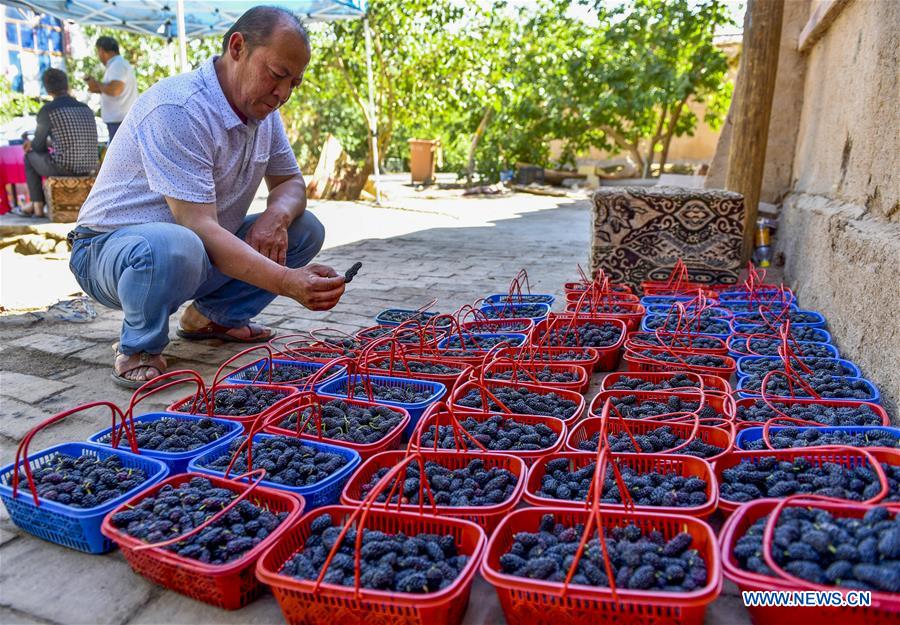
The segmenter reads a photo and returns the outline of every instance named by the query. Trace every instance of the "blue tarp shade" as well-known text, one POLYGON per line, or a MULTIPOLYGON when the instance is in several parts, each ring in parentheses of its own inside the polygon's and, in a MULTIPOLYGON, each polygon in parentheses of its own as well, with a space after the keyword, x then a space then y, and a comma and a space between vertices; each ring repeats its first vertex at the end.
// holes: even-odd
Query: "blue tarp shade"
MULTIPOLYGON (((29 8, 37 13, 51 14, 63 19, 70 19, 80 24, 91 24, 174 38, 178 36, 176 24, 176 0, 2 0, 2 4, 29 8)), ((243 12, 252 7, 265 2, 236 1, 228 0, 213 2, 202 0, 186 0, 185 5, 185 17, 186 37, 193 37, 225 33, 243 12)), ((362 18, 365 14, 366 0, 274 0, 272 4, 293 11, 307 22, 362 18)))

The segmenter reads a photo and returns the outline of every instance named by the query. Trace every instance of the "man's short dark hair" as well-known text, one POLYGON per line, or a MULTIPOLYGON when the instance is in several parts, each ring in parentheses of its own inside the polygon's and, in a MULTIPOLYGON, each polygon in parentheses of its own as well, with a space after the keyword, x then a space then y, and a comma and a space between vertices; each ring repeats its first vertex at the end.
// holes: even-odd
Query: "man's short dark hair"
POLYGON ((45 89, 49 95, 55 96, 64 94, 68 92, 68 81, 66 73, 60 69, 52 68, 48 68, 42 75, 42 82, 45 89))
POLYGON ((119 54, 119 46, 117 40, 112 37, 108 36, 102 36, 97 39, 96 47, 115 54, 119 54))
POLYGON ((243 35, 249 53, 256 47, 266 44, 277 26, 283 26, 293 29, 309 45, 309 36, 300 19, 293 13, 283 8, 271 6, 256 6, 243 13, 223 37, 222 54, 227 54, 229 40, 234 33, 239 32, 243 35))

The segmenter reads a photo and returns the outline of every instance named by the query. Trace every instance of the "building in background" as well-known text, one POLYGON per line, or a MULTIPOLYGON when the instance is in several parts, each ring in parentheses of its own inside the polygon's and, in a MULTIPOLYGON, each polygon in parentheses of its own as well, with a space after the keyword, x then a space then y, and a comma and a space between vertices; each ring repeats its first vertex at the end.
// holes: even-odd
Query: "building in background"
POLYGON ((61 20, 49 15, 36 14, 26 9, 21 9, 5 6, 0 14, 0 27, 3 33, 0 57, 2 61, 3 73, 8 80, 13 91, 32 97, 45 95, 40 78, 44 70, 50 67, 66 70, 65 58, 69 48, 68 35, 65 23, 61 20))

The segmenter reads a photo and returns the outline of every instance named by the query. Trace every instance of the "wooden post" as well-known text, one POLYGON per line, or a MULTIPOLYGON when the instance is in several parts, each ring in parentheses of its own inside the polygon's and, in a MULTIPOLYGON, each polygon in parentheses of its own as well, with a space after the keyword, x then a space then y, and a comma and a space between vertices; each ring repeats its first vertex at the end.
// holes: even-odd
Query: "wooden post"
POLYGON ((764 169, 769 123, 777 70, 784 4, 784 0, 749 0, 745 17, 741 61, 735 88, 733 125, 726 181, 726 188, 743 194, 745 205, 745 227, 742 252, 744 262, 749 260, 752 253, 760 192, 764 169))

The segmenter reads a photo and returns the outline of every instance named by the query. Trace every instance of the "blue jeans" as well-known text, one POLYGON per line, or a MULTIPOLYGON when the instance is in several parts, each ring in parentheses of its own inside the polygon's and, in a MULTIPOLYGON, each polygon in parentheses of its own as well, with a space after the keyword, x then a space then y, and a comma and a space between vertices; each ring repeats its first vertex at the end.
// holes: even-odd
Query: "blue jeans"
POLYGON ((121 124, 121 122, 117 122, 111 123, 107 122, 106 124, 108 132, 108 141, 107 145, 112 142, 115 135, 121 124))
MULTIPOLYGON (((215 323, 231 328, 242 327, 274 300, 276 295, 245 282, 228 277, 213 266, 199 237, 186 227, 169 223, 146 223, 73 241, 70 268, 83 290, 102 305, 124 311, 124 317, 119 348, 124 355, 144 352, 160 354, 169 341, 169 317, 184 303, 193 299, 197 310, 215 323)), ((324 240, 324 227, 314 215, 306 211, 288 229, 287 267, 296 268, 308 264, 320 250, 324 240)), ((236 235, 243 240, 259 215, 247 216, 236 235)))

